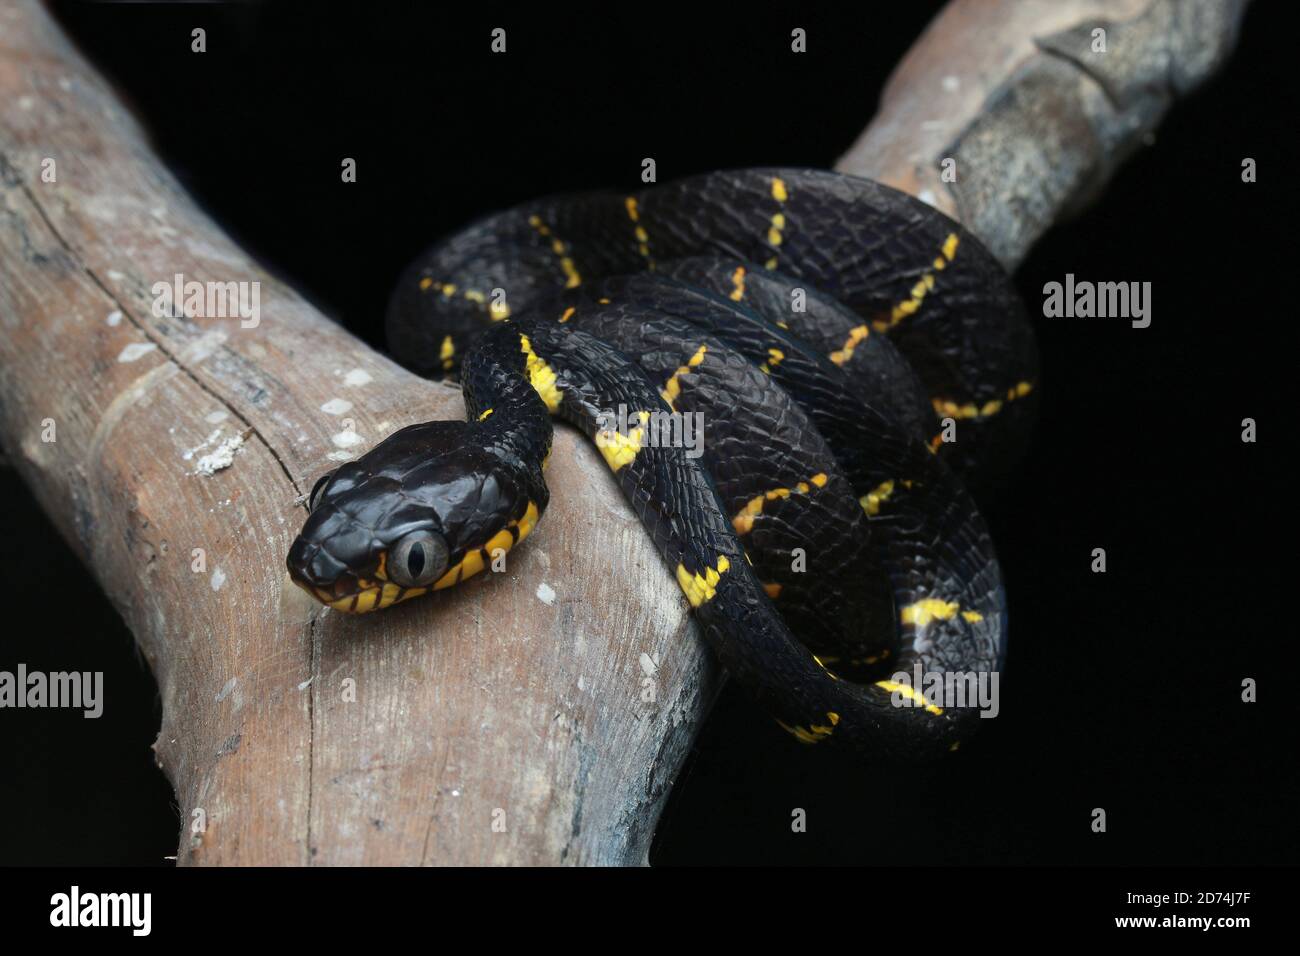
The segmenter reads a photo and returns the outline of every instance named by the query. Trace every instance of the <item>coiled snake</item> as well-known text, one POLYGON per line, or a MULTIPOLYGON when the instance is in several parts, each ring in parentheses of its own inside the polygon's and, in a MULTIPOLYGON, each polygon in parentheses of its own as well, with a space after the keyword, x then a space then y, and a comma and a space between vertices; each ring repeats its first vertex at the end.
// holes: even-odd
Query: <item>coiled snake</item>
POLYGON ((403 429, 316 482, 304 528, 287 557, 292 579, 339 611, 369 611, 458 583, 484 569, 530 533, 548 504, 543 472, 556 415, 592 437, 692 607, 705 637, 726 669, 799 740, 853 745, 873 754, 916 756, 952 749, 970 730, 975 709, 937 704, 896 672, 953 675, 997 672, 1006 647, 1007 614, 1000 573, 986 527, 965 485, 993 481, 1023 438, 1035 398, 1036 354, 1024 313, 1005 272, 973 236, 923 202, 868 180, 812 170, 753 169, 702 175, 632 195, 605 193, 542 200, 486 218, 435 246, 409 266, 389 304, 388 339, 399 360, 424 374, 459 376, 469 420, 428 422, 403 429))

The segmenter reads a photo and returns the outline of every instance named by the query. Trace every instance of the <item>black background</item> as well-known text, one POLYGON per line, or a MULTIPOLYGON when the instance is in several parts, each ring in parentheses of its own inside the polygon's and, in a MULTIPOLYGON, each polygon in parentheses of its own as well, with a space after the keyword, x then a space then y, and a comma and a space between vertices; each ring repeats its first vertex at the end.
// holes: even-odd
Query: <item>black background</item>
MULTIPOLYGON (((869 765, 796 743, 733 691, 724 692, 672 796, 652 853, 652 862, 1073 863, 1219 863, 1295 861, 1297 779, 1287 646, 1295 640, 1291 558, 1279 555, 1295 504, 1280 458, 1294 417, 1295 85, 1274 4, 1254 4, 1237 54, 1222 76, 1180 105, 1089 212, 1051 232, 1016 274, 1034 315, 1047 280, 1151 281, 1154 323, 1142 331, 1121 320, 1036 320, 1043 362, 1041 421, 1021 466, 988 513, 1006 576, 1012 629, 1001 716, 945 763, 903 770, 869 765), (1242 678, 1259 680, 1260 703, 1240 702, 1242 678), (1107 549, 1109 573, 1089 572, 1092 548, 1107 549), (1241 419, 1259 421, 1260 442, 1240 442, 1241 419), (1090 832, 1091 808, 1107 809, 1109 832, 1090 832), (1258 160, 1259 183, 1241 183, 1241 160, 1258 160), (790 832, 793 807, 808 811, 808 833, 790 832)), ((131 102, 182 183, 253 253, 357 334, 382 347, 382 310, 397 273, 419 249, 475 216, 543 193, 603 186, 635 188, 643 156, 656 158, 660 180, 723 167, 778 164, 827 166, 851 143, 873 110, 885 77, 939 6, 937 2, 671 10, 645 4, 522 10, 310 5, 179 6, 55 3, 66 29, 131 102), (508 55, 489 54, 489 30, 508 29, 508 55), (809 53, 789 53, 791 27, 808 29, 809 53), (208 53, 189 52, 192 27, 208 29, 208 53), (358 183, 340 183, 341 158, 358 159, 358 183)), ((97 722, 68 711, 0 711, 0 863, 159 863, 175 851, 179 823, 170 789, 148 750, 159 724, 157 692, 120 619, 52 530, 12 471, 0 470, 0 575, 35 618, 5 631, 0 668, 104 670, 109 706, 97 722)))

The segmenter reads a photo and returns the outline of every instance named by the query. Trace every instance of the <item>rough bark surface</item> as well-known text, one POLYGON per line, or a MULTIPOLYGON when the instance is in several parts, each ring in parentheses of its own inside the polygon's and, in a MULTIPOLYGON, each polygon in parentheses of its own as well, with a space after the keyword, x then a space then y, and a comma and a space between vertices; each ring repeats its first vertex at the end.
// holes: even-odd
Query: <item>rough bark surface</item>
POLYGON ((835 167, 840 171, 873 178, 920 196, 973 230, 1009 269, 1015 267, 1045 230, 1095 197, 1125 157, 1148 139, 1171 105, 1221 67, 1234 47, 1247 0, 953 0, 933 22, 892 75, 876 118, 835 167), (952 160, 955 182, 943 179, 944 160, 952 160))
MULTIPOLYGON (((560 428, 548 476, 553 498, 545 519, 505 573, 358 620, 321 609, 287 582, 282 559, 305 513, 301 498, 317 475, 409 422, 463 415, 458 392, 414 378, 343 331, 247 257, 203 214, 151 152, 139 127, 36 3, 23 0, 0 8, 0 445, 132 630, 158 681, 163 707, 156 755, 176 790, 184 824, 177 858, 183 864, 642 863, 669 788, 715 691, 717 677, 675 585, 596 454, 568 428, 560 428), (179 275, 196 282, 261 282, 261 322, 153 314, 153 284, 179 275), (54 160, 55 182, 42 179, 46 160, 54 160)), ((1098 133, 1093 112, 1042 112, 1023 92, 1024 52, 1039 60, 1037 84, 1067 83, 1084 106, 1105 107, 1127 90, 1125 76, 1079 65, 1071 39, 1097 16, 1110 16, 1160 52, 1152 87, 1162 92, 1139 112, 1152 123, 1169 98, 1219 63, 1188 26, 1235 22, 1240 3, 1188 2, 1177 17, 1157 13, 1166 3, 954 3, 911 53, 887 92, 885 111, 841 166, 936 196, 939 206, 962 214, 1008 261, 1132 141, 1098 133), (1055 151, 1011 174, 987 169, 1015 137, 1054 131, 1055 151), (947 200, 925 167, 948 149, 972 175, 947 200), (932 92, 950 73, 960 76, 958 94, 940 103, 932 92), (1064 156, 1080 170, 1063 180, 1054 171, 1064 156), (1002 19, 986 11, 1034 8, 1002 19)))

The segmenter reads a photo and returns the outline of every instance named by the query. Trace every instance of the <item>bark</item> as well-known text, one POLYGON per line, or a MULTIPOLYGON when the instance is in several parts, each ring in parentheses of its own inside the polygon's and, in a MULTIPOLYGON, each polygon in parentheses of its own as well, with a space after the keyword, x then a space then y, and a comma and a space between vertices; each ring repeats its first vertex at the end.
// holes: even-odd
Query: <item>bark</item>
POLYGON ((1012 270, 1044 231, 1097 196, 1123 159, 1146 141, 1172 104, 1218 70, 1233 50, 1247 0, 953 0, 928 28, 891 76, 875 119, 836 165, 836 170, 872 178, 922 197, 972 230, 1012 270), (951 159, 954 182, 943 177, 944 161, 951 159))
MULTIPOLYGON (((0 6, 0 446, 128 624, 157 679, 163 706, 156 756, 175 788, 184 823, 177 859, 182 864, 643 863, 662 804, 717 686, 717 674, 677 588, 592 447, 561 427, 548 474, 553 499, 543 522, 504 573, 360 619, 325 611, 287 582, 282 559, 304 516, 303 496, 316 476, 409 422, 464 415, 458 391, 416 379, 344 332, 249 258, 199 209, 150 150, 141 130, 36 2, 0 6), (180 273, 190 282, 260 282, 261 322, 153 314, 154 286, 180 273), (45 160, 54 160, 55 182, 42 179, 45 160)), ((1099 15, 1111 15, 1164 66, 1137 97, 1143 124, 1222 59, 1223 37, 1195 33, 1239 16, 1239 3, 1142 4, 1115 3, 954 3, 919 42, 888 89, 883 112, 840 167, 894 182, 960 214, 1009 261, 1121 156, 1142 124, 1101 128, 1097 118, 1129 94, 1124 76, 1081 64, 1067 41, 1099 15), (950 192, 930 176, 934 158, 952 152, 968 175, 950 192), (1044 112, 1023 86, 1028 70, 1035 90, 1061 82, 1060 110, 1044 112), (949 73, 960 77, 953 96, 936 97, 949 73)))

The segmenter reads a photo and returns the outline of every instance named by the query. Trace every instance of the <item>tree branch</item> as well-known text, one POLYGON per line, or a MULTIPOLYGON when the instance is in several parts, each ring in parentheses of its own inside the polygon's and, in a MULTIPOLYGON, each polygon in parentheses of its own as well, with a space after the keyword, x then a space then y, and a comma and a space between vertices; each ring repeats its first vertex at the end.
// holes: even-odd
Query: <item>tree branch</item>
POLYGON ((1009 269, 1015 267, 1045 230, 1097 196, 1123 159, 1147 139, 1174 102, 1219 70, 1234 47, 1247 0, 953 0, 927 29, 890 77, 878 115, 836 166, 836 170, 872 178, 921 197, 969 227, 1009 269), (943 181, 943 160, 954 160, 955 182, 943 181), (1104 31, 1104 51, 1097 47, 1099 29, 1104 31))

